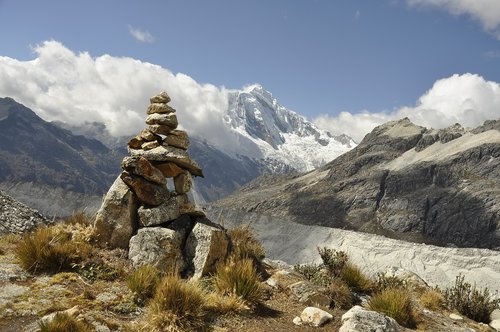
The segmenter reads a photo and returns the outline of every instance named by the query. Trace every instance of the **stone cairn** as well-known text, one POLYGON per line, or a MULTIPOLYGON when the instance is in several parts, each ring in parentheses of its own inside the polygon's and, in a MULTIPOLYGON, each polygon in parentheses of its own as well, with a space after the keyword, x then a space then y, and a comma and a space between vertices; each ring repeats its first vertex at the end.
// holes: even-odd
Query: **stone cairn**
POLYGON ((175 109, 169 106, 170 98, 166 92, 162 92, 150 99, 146 121, 148 128, 143 130, 128 142, 129 156, 124 158, 121 164, 123 171, 113 184, 104 198, 95 220, 95 234, 100 244, 109 248, 124 248, 129 250, 129 257, 135 267, 150 263, 165 272, 181 272, 198 278, 212 271, 217 261, 226 257, 229 243, 225 230, 205 218, 205 214, 190 201, 187 194, 192 188, 192 176, 203 176, 202 168, 188 155, 189 138, 186 132, 176 129, 178 125, 175 109), (167 183, 168 178, 173 178, 173 191, 168 190, 167 183))

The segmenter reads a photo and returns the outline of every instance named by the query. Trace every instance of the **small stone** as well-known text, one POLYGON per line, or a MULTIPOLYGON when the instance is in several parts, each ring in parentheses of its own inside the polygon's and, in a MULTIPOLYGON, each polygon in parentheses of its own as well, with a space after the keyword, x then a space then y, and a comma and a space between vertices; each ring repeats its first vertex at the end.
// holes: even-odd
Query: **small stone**
POLYGON ((464 318, 459 315, 452 313, 449 315, 449 319, 450 318, 454 320, 464 320, 462 319, 464 318))
POLYGON ((121 165, 123 169, 130 173, 140 176, 144 178, 149 181, 162 185, 166 185, 166 179, 163 175, 161 171, 152 165, 146 158, 142 157, 125 157, 123 160, 121 165))
POLYGON ((164 103, 154 103, 150 105, 149 105, 147 110, 147 114, 152 114, 156 113, 161 114, 167 114, 174 113, 177 111, 164 103))
POLYGON ((149 127, 149 131, 153 132, 154 134, 163 135, 168 135, 174 128, 164 125, 150 125, 149 127))
POLYGON ((181 130, 172 130, 167 136, 164 141, 164 144, 171 146, 172 146, 186 150, 189 146, 190 142, 189 143, 189 138, 186 132, 181 130))
POLYGON ((302 325, 302 321, 300 317, 296 316, 293 320, 292 322, 296 325, 298 326, 302 325))
POLYGON ((140 149, 144 141, 143 139, 137 136, 133 138, 128 142, 128 147, 132 149, 140 149))
POLYGON ((138 136, 145 141, 151 142, 152 141, 158 141, 159 143, 161 142, 161 138, 160 136, 155 134, 149 130, 144 128, 138 136))
POLYGON ((134 175, 127 172, 122 172, 120 177, 132 190, 136 195, 141 202, 147 205, 153 206, 157 206, 163 203, 169 197, 169 193, 166 186, 157 184, 149 181, 139 176, 134 175))
POLYGON ((147 125, 165 125, 170 127, 173 129, 177 128, 178 123, 177 119, 176 114, 172 113, 173 114, 162 114, 155 113, 148 115, 148 116, 145 121, 147 125))
POLYGON ((318 287, 311 283, 306 281, 300 281, 290 285, 289 288, 300 303, 307 305, 315 305, 325 307, 329 307, 331 302, 330 298, 320 291, 318 287))
POLYGON ((329 313, 321 309, 314 307, 306 307, 301 314, 300 318, 302 322, 309 324, 315 327, 318 327, 333 319, 333 316, 329 313))
POLYGON ((150 102, 151 104, 156 103, 167 103, 171 101, 171 99, 167 93, 168 92, 163 91, 156 95, 150 98, 150 102))
POLYGON ((149 141, 151 142, 146 142, 141 145, 141 148, 144 150, 150 150, 159 146, 161 145, 156 141, 149 141))
POLYGON ((192 184, 192 177, 190 173, 186 171, 183 172, 175 177, 174 178, 174 183, 175 191, 180 194, 184 194, 189 192, 191 190, 192 184))
POLYGON ((164 177, 171 178, 175 177, 180 174, 184 172, 184 169, 181 168, 174 163, 170 162, 165 162, 167 163, 154 163, 154 166, 159 169, 162 173, 164 177))
POLYGON ((43 316, 40 320, 41 323, 46 324, 50 324, 53 320, 57 314, 66 314, 70 316, 75 317, 79 314, 80 310, 81 309, 77 306, 75 306, 71 308, 63 311, 59 311, 53 312, 47 315, 43 316))

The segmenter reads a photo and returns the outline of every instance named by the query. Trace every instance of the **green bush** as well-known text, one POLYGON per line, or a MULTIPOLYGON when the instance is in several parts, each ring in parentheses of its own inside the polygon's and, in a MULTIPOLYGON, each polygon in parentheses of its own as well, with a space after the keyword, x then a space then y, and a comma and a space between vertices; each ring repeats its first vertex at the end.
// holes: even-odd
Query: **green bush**
POLYGON ((128 288, 134 293, 134 302, 139 305, 145 304, 148 300, 152 298, 154 294, 158 284, 160 280, 160 272, 154 267, 150 265, 143 265, 129 275, 126 280, 128 288))
POLYGON ((241 260, 235 259, 230 259, 223 263, 218 265, 214 277, 214 281, 215 289, 220 293, 224 295, 235 295, 239 297, 249 304, 254 304, 260 302, 263 296, 261 289, 259 277, 251 259, 246 258, 241 260))
POLYGON ((320 256, 323 262, 324 267, 335 277, 340 275, 348 261, 348 255, 343 251, 339 251, 331 249, 324 247, 322 248, 318 247, 317 249, 320 256))
POLYGON ((500 299, 495 300, 491 298, 488 288, 478 289, 467 282, 462 274, 459 274, 456 278, 454 286, 445 290, 444 294, 446 301, 448 307, 453 310, 457 310, 460 313, 476 321, 486 323, 490 323, 490 315, 492 311, 499 307, 500 303, 500 299))
POLYGON ((416 321, 414 307, 411 299, 411 295, 408 290, 400 288, 387 288, 378 293, 374 294, 369 301, 369 309, 375 311, 380 312, 395 319, 399 324, 409 328, 415 327, 416 321))

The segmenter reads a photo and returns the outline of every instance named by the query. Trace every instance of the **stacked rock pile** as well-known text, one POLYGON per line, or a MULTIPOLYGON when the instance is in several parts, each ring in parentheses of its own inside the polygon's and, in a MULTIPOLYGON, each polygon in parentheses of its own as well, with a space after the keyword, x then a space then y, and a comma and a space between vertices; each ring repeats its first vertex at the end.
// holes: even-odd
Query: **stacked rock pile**
POLYGON ((100 243, 112 248, 129 248, 129 257, 135 266, 151 264, 165 271, 174 269, 180 272, 192 267, 192 272, 198 277, 210 271, 218 259, 223 259, 227 251, 228 243, 225 231, 205 218, 204 212, 190 202, 187 193, 191 190, 193 182, 192 176, 203 176, 202 168, 188 155, 189 139, 186 132, 176 129, 178 125, 176 110, 169 106, 170 98, 165 91, 150 99, 146 121, 148 128, 143 130, 128 142, 130 155, 124 158, 121 164, 123 171, 113 184, 104 199, 95 221, 95 233, 100 243), (172 190, 168 189, 167 182, 173 179, 172 190))

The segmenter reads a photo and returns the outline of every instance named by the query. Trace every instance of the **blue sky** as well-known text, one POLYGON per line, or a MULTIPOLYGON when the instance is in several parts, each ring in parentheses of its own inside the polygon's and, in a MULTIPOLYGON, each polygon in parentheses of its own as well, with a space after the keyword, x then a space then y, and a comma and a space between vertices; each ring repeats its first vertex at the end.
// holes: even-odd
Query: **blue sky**
POLYGON ((488 81, 500 82, 500 7, 495 4, 499 0, 483 0, 484 8, 475 8, 472 0, 457 0, 458 7, 449 6, 445 0, 330 0, 291 1, 287 0, 267 0, 247 2, 231 0, 195 1, 46 1, 0 0, 0 55, 22 61, 37 58, 32 48, 48 40, 58 41, 75 53, 88 52, 92 58, 108 54, 115 57, 129 57, 159 65, 175 73, 184 73, 198 82, 235 89, 257 81, 273 93, 283 105, 312 119, 323 114, 334 116, 343 111, 355 113, 365 110, 372 112, 389 111, 414 104, 439 79, 466 73, 476 74, 488 81), (143 42, 133 37, 132 31, 142 33, 143 42))

